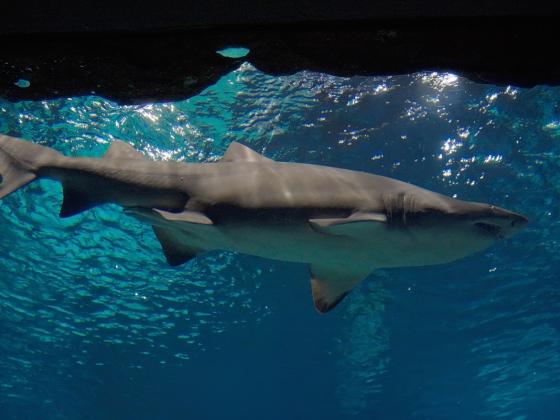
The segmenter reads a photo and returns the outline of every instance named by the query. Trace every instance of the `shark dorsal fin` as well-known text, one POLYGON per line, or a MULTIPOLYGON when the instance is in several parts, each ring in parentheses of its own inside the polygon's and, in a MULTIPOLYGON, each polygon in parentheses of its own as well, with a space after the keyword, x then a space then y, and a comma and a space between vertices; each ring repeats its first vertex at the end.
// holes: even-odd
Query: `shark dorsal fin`
POLYGON ((138 151, 132 146, 124 141, 118 140, 114 140, 103 157, 105 159, 118 159, 116 158, 125 159, 147 159, 145 155, 138 151))
POLYGON ((321 313, 326 313, 338 305, 346 296, 350 292, 354 286, 368 276, 369 272, 360 272, 359 270, 355 272, 346 271, 333 267, 319 266, 314 264, 310 266, 311 276, 311 286, 314 305, 317 311, 321 313))
POLYGON ((223 162, 227 162, 244 161, 248 162, 267 161, 272 161, 272 159, 267 158, 248 147, 237 142, 232 142, 223 156, 221 160, 223 162))

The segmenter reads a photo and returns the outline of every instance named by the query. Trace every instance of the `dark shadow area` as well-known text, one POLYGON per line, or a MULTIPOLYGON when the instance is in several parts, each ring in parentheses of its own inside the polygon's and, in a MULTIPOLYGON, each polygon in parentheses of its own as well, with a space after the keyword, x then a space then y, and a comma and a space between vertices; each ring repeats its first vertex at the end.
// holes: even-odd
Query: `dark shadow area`
POLYGON ((557 85, 560 80, 560 66, 553 54, 558 6, 543 6, 540 1, 530 6, 508 6, 503 2, 492 2, 476 8, 472 5, 461 7, 454 2, 431 2, 432 8, 424 8, 412 1, 393 2, 380 8, 381 2, 359 2, 359 7, 342 8, 342 2, 329 1, 313 9, 312 4, 252 7, 248 1, 234 7, 223 2, 210 2, 207 7, 219 3, 215 13, 204 13, 202 4, 186 11, 188 4, 171 3, 164 8, 125 7, 127 2, 118 2, 111 15, 100 5, 97 14, 91 15, 93 4, 80 4, 80 10, 55 10, 46 6, 26 5, 28 13, 4 15, 0 21, 0 96, 14 101, 95 94, 123 103, 136 103, 185 99, 197 94, 245 61, 271 75, 284 75, 306 70, 341 76, 402 74, 420 71, 450 71, 478 82, 529 87, 540 84, 557 85), (245 47, 251 51, 245 58, 226 58, 215 52, 226 47, 245 47))

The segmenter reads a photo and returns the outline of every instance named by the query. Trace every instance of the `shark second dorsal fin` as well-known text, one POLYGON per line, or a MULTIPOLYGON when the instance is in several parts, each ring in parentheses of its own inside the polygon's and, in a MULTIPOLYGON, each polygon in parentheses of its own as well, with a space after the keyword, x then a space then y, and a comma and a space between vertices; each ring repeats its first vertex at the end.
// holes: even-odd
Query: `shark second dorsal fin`
POLYGON ((132 146, 124 141, 118 140, 114 140, 102 158, 107 159, 118 159, 116 158, 125 159, 147 159, 145 155, 138 151, 132 146))
POLYGON ((328 267, 313 265, 310 266, 311 276, 311 285, 312 295, 315 307, 318 312, 323 313, 328 312, 338 305, 348 294, 352 290, 355 285, 367 277, 369 273, 351 272, 344 272, 328 267))
POLYGON ((157 226, 153 226, 154 232, 161 245, 164 254, 168 263, 172 266, 177 266, 185 263, 196 257, 198 251, 187 246, 174 239, 173 231, 157 226))
POLYGON ((248 162, 267 161, 272 161, 272 159, 267 158, 248 147, 241 144, 237 142, 232 142, 223 156, 221 160, 223 162, 227 162, 244 161, 248 162))

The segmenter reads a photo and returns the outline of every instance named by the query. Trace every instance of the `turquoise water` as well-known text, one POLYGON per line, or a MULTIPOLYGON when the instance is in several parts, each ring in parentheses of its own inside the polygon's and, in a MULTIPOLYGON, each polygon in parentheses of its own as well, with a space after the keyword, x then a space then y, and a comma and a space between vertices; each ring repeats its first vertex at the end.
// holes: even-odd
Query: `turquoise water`
POLYGON ((382 270, 373 275, 332 312, 321 316, 313 310, 306 267, 223 252, 208 253, 179 268, 168 268, 150 228, 123 214, 119 207, 107 205, 68 219, 58 219, 62 188, 52 181, 38 181, 0 202, 0 419, 469 419, 560 419, 560 225, 558 221, 560 182, 560 88, 541 87, 526 89, 476 84, 448 73, 424 73, 394 77, 340 78, 313 73, 271 78, 246 64, 195 98, 180 102, 124 107, 94 96, 15 104, 0 100, 0 132, 45 144, 71 155, 100 156, 114 138, 123 139, 153 158, 196 162, 218 160, 231 141, 240 141, 275 159, 337 166, 390 176, 466 200, 489 202, 529 215, 531 223, 524 232, 486 251, 450 264, 434 267, 382 270))

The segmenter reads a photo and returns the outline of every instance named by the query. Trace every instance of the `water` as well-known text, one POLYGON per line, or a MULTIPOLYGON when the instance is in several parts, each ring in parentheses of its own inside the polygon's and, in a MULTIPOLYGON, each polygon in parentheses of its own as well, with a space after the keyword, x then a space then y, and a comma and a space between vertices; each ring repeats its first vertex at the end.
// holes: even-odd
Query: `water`
POLYGON ((0 419, 473 419, 560 419, 560 241, 559 206, 560 178, 560 88, 523 89, 476 84, 450 74, 424 73, 394 77, 340 78, 311 73, 272 78, 245 64, 197 97, 181 102, 124 107, 94 96, 37 102, 0 103, 0 132, 40 142, 74 156, 101 155, 113 138, 124 139, 152 158, 199 162, 219 159, 231 141, 238 140, 275 159, 337 166, 390 176, 463 199, 493 203, 527 214, 532 222, 523 233, 469 258, 442 266, 379 271, 360 286, 334 311, 320 317, 312 307, 306 267, 222 252, 209 253, 180 268, 168 268, 150 228, 123 214, 117 206, 103 206, 69 219, 58 219, 61 186, 51 181, 36 182, 3 200, 0 206, 0 419))

